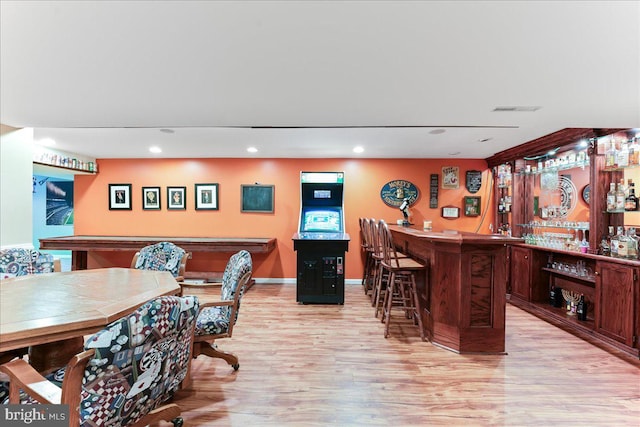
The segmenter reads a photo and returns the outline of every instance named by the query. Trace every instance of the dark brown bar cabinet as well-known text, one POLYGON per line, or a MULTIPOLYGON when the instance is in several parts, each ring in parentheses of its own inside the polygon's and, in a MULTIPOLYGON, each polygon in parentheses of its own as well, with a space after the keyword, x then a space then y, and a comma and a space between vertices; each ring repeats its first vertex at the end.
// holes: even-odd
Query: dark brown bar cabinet
POLYGON ((513 212, 510 217, 513 236, 523 237, 524 242, 509 247, 509 302, 553 324, 605 348, 640 357, 638 338, 640 331, 640 284, 638 280, 640 260, 615 258, 605 254, 606 246, 601 243, 610 226, 634 227, 640 229, 640 211, 611 210, 607 205, 607 194, 611 183, 628 185, 629 180, 640 185, 640 167, 637 150, 625 153, 632 146, 640 148, 637 132, 629 129, 571 129, 563 130, 497 154, 486 160, 496 176, 509 165, 512 172, 511 188, 513 212), (622 155, 635 155, 637 161, 612 165, 609 161, 612 146, 622 144, 622 155), (581 298, 587 304, 571 303, 572 298, 581 298))

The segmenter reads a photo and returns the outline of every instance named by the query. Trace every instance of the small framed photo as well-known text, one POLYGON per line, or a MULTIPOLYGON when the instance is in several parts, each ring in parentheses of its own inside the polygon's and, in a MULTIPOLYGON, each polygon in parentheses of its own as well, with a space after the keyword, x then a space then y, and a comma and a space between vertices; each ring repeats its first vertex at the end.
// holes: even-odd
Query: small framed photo
POLYGON ((186 210, 186 187, 182 186, 180 187, 167 187, 167 209, 172 210, 186 210))
POLYGON ((132 210, 131 195, 132 184, 109 184, 109 210, 132 210))
POLYGON ((448 219, 452 219, 459 218, 460 212, 459 214, 460 209, 458 207, 454 206, 443 206, 441 210, 441 214, 442 218, 448 219))
POLYGON ((161 210, 161 200, 160 187, 142 187, 142 202, 143 210, 161 210))
POLYGON ((218 183, 211 183, 207 184, 195 184, 195 210, 218 210, 218 183))
POLYGON ((481 212, 481 198, 474 196, 465 196, 464 199, 464 212, 465 216, 479 216, 481 212))

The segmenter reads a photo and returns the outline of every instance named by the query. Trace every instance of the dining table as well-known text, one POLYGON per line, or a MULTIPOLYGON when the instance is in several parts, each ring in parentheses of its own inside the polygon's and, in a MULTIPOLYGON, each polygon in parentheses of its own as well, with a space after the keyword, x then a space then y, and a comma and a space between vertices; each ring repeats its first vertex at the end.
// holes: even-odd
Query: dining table
POLYGON ((22 276, 0 280, 0 353, 25 347, 29 347, 29 362, 41 373, 67 364, 71 357, 82 350, 85 336, 97 332, 112 322, 129 314, 146 302, 160 296, 180 294, 180 285, 168 271, 154 271, 125 268, 101 268, 99 269, 71 271, 22 276))

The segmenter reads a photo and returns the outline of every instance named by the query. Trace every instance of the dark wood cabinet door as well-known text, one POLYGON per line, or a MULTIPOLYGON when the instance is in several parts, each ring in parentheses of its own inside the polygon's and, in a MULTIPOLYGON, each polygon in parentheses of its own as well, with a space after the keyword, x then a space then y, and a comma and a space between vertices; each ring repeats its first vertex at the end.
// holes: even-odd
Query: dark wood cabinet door
POLYGON ((530 249, 513 246, 511 249, 511 295, 529 302, 531 298, 530 295, 531 274, 532 264, 532 252, 530 249))
POLYGON ((599 332, 628 346, 633 347, 636 292, 635 291, 635 283, 637 279, 637 273, 635 268, 618 264, 603 262, 597 262, 596 291, 599 295, 596 319, 596 327, 599 332))

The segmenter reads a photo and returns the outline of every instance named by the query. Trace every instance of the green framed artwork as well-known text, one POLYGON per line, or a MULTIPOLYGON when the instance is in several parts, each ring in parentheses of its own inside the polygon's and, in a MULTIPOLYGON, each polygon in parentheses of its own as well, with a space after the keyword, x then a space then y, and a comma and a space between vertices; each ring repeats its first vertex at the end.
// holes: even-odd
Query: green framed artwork
POLYGON ((465 216, 479 216, 481 212, 481 197, 471 196, 465 196, 464 199, 464 212, 465 216))

